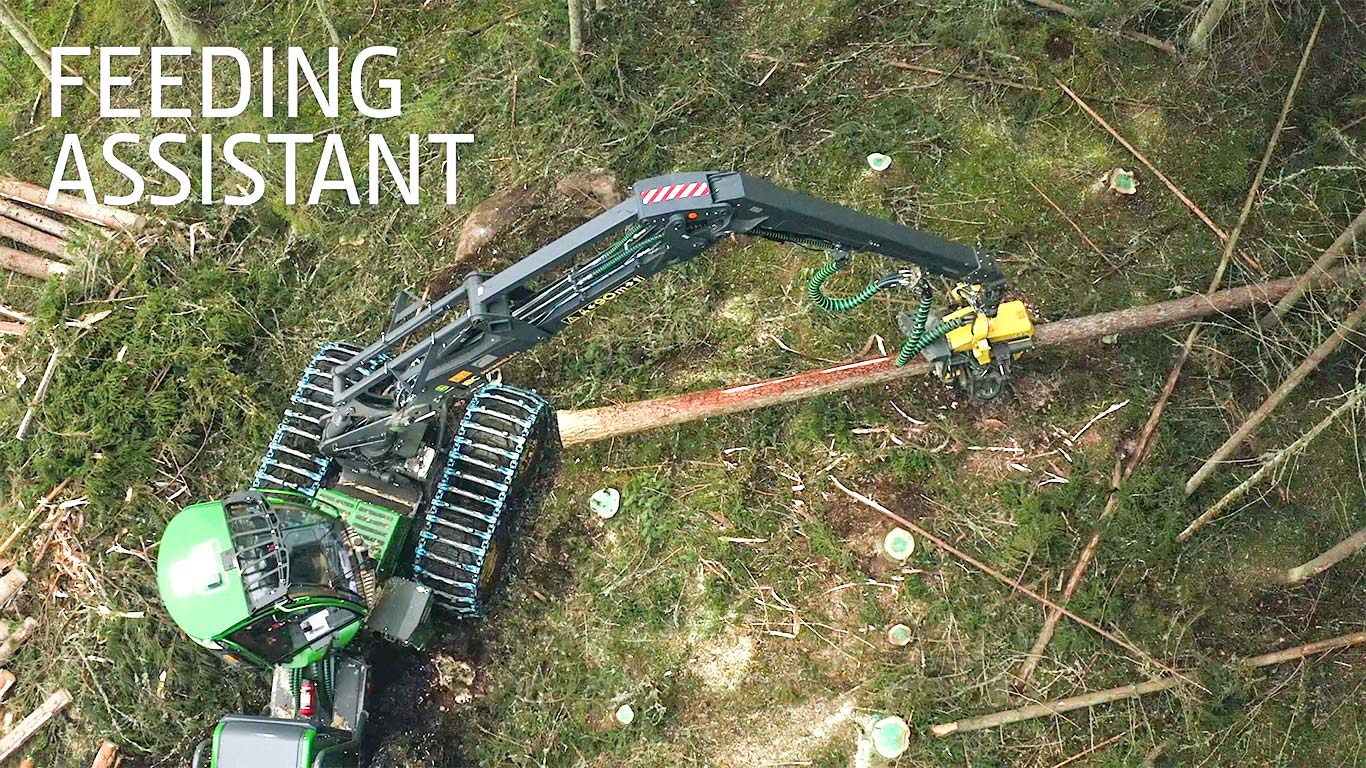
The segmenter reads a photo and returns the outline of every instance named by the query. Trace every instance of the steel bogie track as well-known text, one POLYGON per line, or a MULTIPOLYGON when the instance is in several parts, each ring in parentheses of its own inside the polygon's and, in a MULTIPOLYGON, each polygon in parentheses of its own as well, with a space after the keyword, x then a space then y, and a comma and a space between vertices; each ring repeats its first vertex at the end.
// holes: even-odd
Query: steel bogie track
POLYGON ((418 536, 413 569, 417 579, 433 589, 439 606, 457 617, 482 617, 506 546, 506 535, 529 467, 534 463, 551 413, 548 402, 536 393, 500 384, 488 384, 473 394, 454 435, 437 485, 418 536))

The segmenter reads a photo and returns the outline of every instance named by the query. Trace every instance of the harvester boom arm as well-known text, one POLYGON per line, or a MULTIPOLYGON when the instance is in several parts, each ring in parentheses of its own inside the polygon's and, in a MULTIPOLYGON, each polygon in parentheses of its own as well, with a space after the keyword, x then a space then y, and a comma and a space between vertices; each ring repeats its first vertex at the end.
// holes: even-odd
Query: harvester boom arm
POLYGON ((495 275, 472 273, 459 288, 425 305, 402 293, 386 332, 335 372, 334 414, 322 441, 323 452, 358 454, 373 460, 414 455, 426 420, 438 416, 445 401, 466 394, 511 357, 538 345, 640 280, 691 258, 731 235, 752 235, 831 251, 844 257, 855 250, 876 253, 955 280, 969 288, 981 313, 993 317, 1004 293, 1004 279, 995 258, 981 251, 734 172, 693 172, 660 176, 635 183, 631 197, 495 275))

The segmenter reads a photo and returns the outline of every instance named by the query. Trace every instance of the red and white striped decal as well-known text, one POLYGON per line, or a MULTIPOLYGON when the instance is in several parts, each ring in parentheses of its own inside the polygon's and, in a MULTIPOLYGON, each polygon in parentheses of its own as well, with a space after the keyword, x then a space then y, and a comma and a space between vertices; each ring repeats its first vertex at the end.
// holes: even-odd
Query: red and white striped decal
POLYGON ((709 194, 709 185, 704 182, 691 182, 693 183, 668 185, 648 190, 642 194, 642 203, 649 204, 662 202, 676 199, 698 197, 709 194))

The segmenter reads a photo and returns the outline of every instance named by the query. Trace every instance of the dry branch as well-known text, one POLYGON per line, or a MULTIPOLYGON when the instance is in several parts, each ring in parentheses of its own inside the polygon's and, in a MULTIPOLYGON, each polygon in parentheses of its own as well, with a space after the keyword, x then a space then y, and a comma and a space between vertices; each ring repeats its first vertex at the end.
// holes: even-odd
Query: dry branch
POLYGON ((54 348, 37 388, 21 421, 15 435, 15 440, 23 440, 31 423, 36 408, 44 396, 47 390, 54 372, 59 354, 59 350, 54 348))
POLYGON ((55 276, 64 276, 70 273, 71 269, 68 265, 4 246, 0 246, 0 268, 8 269, 15 272, 39 279, 48 279, 55 276))
POLYGON ((983 76, 960 71, 950 71, 896 60, 892 60, 887 63, 895 68, 922 73, 955 78, 985 84, 992 84, 1010 88, 1032 92, 1043 92, 1043 87, 983 76))
POLYGON ((0 177, 0 197, 12 199, 75 217, 111 229, 124 229, 135 231, 145 226, 145 217, 129 211, 91 203, 83 199, 62 193, 57 194, 52 205, 47 204, 47 190, 36 185, 15 179, 0 177))
POLYGON ((1042 596, 975 558, 911 521, 885 507, 876 501, 845 486, 831 474, 830 479, 833 484, 849 497, 874 510, 906 529, 914 532, 940 549, 1013 590, 1048 608, 1054 609, 1086 628, 1132 653, 1137 659, 1149 664, 1182 681, 1194 682, 1174 668, 1157 660, 1129 641, 1042 596))
POLYGON ((0 216, 17 221, 33 228, 40 230, 60 239, 65 239, 69 237, 71 228, 56 220, 18 204, 0 198, 0 216))
POLYGON ((106 740, 101 743, 90 768, 115 768, 118 761, 118 746, 113 742, 106 740))
MULTIPOLYGON (((1328 270, 1342 258, 1347 250, 1366 229, 1366 207, 1356 217, 1304 275, 1302 279, 1308 281, 1328 270)), ((1289 292, 1269 311, 1261 319, 1262 325, 1270 328, 1280 324, 1284 316, 1299 302, 1306 290, 1298 286, 1289 292)))
POLYGON ((1228 235, 1172 181, 1160 171, 1138 150, 1080 97, 1064 83, 1058 81, 1059 86, 1081 109, 1114 138, 1152 173, 1190 210, 1213 232, 1223 241, 1228 240, 1228 235))
POLYGON ((16 678, 13 672, 6 670, 0 670, 0 702, 6 698, 16 682, 16 678))
POLYGON ((6 238, 61 258, 68 257, 66 245, 60 238, 6 217, 0 217, 0 237, 6 238))
MULTIPOLYGON (((577 411, 559 411, 558 418, 562 442, 567 446, 612 438, 658 428, 764 407, 929 373, 931 366, 920 359, 898 369, 887 356, 856 361, 782 377, 722 388, 577 411)), ((1036 327, 1035 341, 1038 346, 1070 345, 1112 334, 1130 333, 1218 314, 1225 314, 1280 299, 1301 278, 1293 277, 1224 290, 1209 296, 1197 295, 1154 304, 1041 324, 1036 327)), ((1314 289, 1337 285, 1347 273, 1357 280, 1358 275, 1342 269, 1321 273, 1309 282, 1314 289)))
MULTIPOLYGON (((1172 44, 1158 38, 1146 34, 1121 30, 1116 30, 1119 35, 1151 46, 1171 55, 1177 55, 1177 50, 1172 44)), ((1082 15, 1077 9, 1054 0, 1026 0, 1032 4, 1041 8, 1062 14, 1070 18, 1079 19, 1082 15)))
POLYGON ((1360 404, 1366 396, 1366 385, 1359 385, 1341 405, 1337 407, 1307 432, 1290 445, 1278 452, 1245 481, 1230 491, 1217 502, 1191 522, 1177 537, 1178 542, 1185 542, 1200 528, 1241 498, 1267 475, 1303 450, 1340 416, 1360 404))
POLYGON ((26 324, 14 322, 0 321, 0 336, 23 336, 27 329, 26 324))
POLYGON ((1223 461, 1254 432, 1279 405, 1334 351, 1344 342, 1366 317, 1366 297, 1361 303, 1286 379, 1237 429, 1203 464, 1190 478, 1185 486, 1186 494, 1192 494, 1214 470, 1219 463, 1223 461))
POLYGON ((1193 50, 1204 53, 1207 49, 1209 37, 1215 28, 1219 24, 1231 3, 1231 0, 1210 0, 1200 20, 1195 27, 1189 40, 1189 47, 1193 50))
POLYGON ((1160 679, 1104 690, 1044 703, 1036 704, 974 718, 933 725, 930 733, 940 738, 959 733, 969 732, 1062 713, 1070 711, 1137 697, 1151 693, 1168 690, 1182 684, 1182 677, 1169 676, 1160 679))
POLYGON ((1332 567, 1342 560, 1366 548, 1366 528, 1363 528, 1317 557, 1303 564, 1288 570, 1285 575, 1286 582, 1293 585, 1301 583, 1315 576, 1332 567))
MULTIPOLYGON (((1058 602, 1063 605, 1067 604, 1079 586, 1098 549, 1104 525, 1118 507, 1120 486, 1126 477, 1125 472, 1129 464, 1122 451, 1117 454, 1105 505, 1093 531, 1066 583, 1058 602)), ((1015 679, 1016 685, 1025 685, 1043 658, 1044 653, 1053 636, 1062 614, 1056 610, 1048 610, 1039 633, 1015 679)))
POLYGON ((1332 650, 1366 642, 1366 631, 1361 631, 1329 639, 1310 643, 1241 660, 1236 663, 1242 666, 1252 668, 1259 668, 1298 659, 1332 650))
MULTIPOLYGON (((1174 675, 1160 679, 1108 689, 977 717, 931 726, 933 736, 941 737, 1034 719, 1171 689, 1181 684, 1185 679, 1174 675)), ((1237 665, 1249 668, 1260 668, 1360 643, 1366 642, 1366 631, 1303 645, 1237 661, 1237 665)))
POLYGON ((4 556, 13 545, 33 523, 42 512, 51 505, 62 492, 68 484, 70 479, 66 478, 60 482, 42 499, 37 502, 25 521, 18 525, 4 541, 0 543, 0 557, 4 556))
POLYGON ((72 695, 65 689, 59 689, 52 694, 33 712, 4 735, 0 740, 0 762, 7 760, 54 717, 72 703, 72 695))

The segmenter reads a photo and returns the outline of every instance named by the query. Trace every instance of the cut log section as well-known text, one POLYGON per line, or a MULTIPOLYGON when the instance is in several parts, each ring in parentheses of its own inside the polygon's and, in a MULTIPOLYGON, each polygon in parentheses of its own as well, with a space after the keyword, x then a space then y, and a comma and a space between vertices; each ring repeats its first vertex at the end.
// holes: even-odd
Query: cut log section
POLYGON ((13 569, 0 577, 0 610, 8 606, 22 590, 27 581, 27 577, 25 573, 17 569, 13 569))
POLYGON ((113 742, 106 740, 101 743, 94 760, 91 765, 91 768, 114 768, 118 762, 118 746, 113 742))
POLYGON ((34 711, 0 738, 0 763, 12 757, 31 738, 53 718, 72 703, 72 695, 65 689, 59 689, 52 694, 34 711))
MULTIPOLYGON (((790 402, 931 372, 932 366, 922 358, 898 369, 888 356, 850 362, 798 374, 729 387, 577 411, 562 411, 557 414, 561 440, 567 446, 613 438, 658 428, 790 402)), ((1073 344, 1114 334, 1130 333, 1230 312, 1276 301, 1303 282, 1300 276, 1296 276, 1148 305, 1037 325, 1035 335, 1036 346, 1073 344)), ((1338 284, 1348 271, 1341 269, 1316 274, 1307 284, 1316 290, 1338 284)), ((1360 279, 1354 271, 1352 279, 1360 279)))
POLYGON ((39 625, 34 617, 26 617, 18 627, 12 630, 9 636, 0 646, 0 665, 8 664, 20 648, 32 635, 39 625))
POLYGON ((40 279, 64 276, 70 273, 71 269, 68 265, 4 246, 0 246, 0 267, 23 274, 40 279))
POLYGON ((65 239, 71 234, 71 228, 61 222, 18 204, 0 198, 0 216, 16 221, 32 228, 40 230, 59 239, 65 239))
POLYGON ((146 225, 145 217, 129 211, 91 203, 83 199, 60 193, 56 195, 52 204, 47 203, 48 191, 40 186, 15 179, 0 177, 0 196, 68 215, 110 229, 136 231, 146 225))
POLYGON ((65 242, 59 238, 35 228, 6 217, 0 217, 0 236, 60 258, 65 258, 67 255, 65 242))

